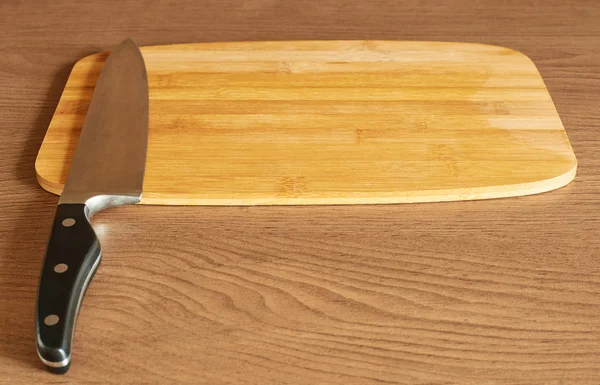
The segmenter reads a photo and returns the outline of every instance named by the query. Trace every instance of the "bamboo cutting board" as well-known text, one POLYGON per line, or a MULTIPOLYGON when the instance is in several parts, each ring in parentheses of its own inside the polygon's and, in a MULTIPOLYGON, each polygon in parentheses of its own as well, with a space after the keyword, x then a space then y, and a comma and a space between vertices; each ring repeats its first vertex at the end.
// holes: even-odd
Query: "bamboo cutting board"
MULTIPOLYGON (((562 187, 574 178, 577 162, 560 119, 535 65, 524 54, 502 47, 465 43, 382 41, 287 41, 267 42, 208 43, 142 47, 149 78, 150 106, 149 146, 142 203, 208 205, 396 203, 494 198, 539 193, 562 187)), ((95 83, 108 54, 104 52, 84 58, 74 66, 36 160, 37 179, 44 189, 57 194, 61 193, 95 83)))

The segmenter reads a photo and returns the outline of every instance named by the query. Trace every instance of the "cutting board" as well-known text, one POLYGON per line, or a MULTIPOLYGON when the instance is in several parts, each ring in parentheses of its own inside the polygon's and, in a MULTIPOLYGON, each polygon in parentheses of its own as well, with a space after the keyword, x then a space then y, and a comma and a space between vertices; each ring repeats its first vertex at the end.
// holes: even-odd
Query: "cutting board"
MULTIPOLYGON (((142 203, 176 205, 347 204, 422 202, 508 197, 545 192, 566 185, 574 178, 577 162, 560 119, 542 79, 532 61, 520 52, 498 46, 464 43, 388 41, 283 41, 279 42, 237 42, 186 44, 141 47, 148 73, 150 99, 149 145, 142 203)), ((62 190, 92 93, 108 51, 83 58, 74 65, 36 160, 37 179, 43 188, 58 195, 62 190)))

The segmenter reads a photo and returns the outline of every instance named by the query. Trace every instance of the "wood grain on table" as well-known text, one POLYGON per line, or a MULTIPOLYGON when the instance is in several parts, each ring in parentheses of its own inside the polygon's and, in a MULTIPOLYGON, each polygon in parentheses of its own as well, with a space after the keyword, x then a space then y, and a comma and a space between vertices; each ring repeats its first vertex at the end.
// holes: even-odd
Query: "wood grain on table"
POLYGON ((599 121, 600 6, 594 1, 428 1, 224 1, 5 2, 0 5, 0 191, 0 383, 15 384, 48 383, 97 384, 177 383, 206 384, 597 384, 600 380, 600 180, 599 121), (83 56, 107 49, 131 34, 140 45, 220 41, 319 39, 354 39, 466 41, 506 46, 523 52, 535 61, 555 103, 579 161, 577 178, 570 185, 552 192, 527 197, 468 202, 369 206, 199 207, 134 206, 110 209, 92 220, 104 247, 103 261, 85 299, 77 325, 71 371, 63 377, 46 373, 35 352, 34 313, 37 283, 57 197, 41 189, 35 179, 34 160, 73 64, 83 56))

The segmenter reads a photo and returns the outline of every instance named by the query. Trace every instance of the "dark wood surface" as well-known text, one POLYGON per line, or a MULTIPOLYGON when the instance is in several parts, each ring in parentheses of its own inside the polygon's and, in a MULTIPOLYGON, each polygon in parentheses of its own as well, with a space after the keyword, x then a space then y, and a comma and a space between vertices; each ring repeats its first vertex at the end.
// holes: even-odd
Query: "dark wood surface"
POLYGON ((600 382, 600 121, 600 5, 595 1, 277 1, 273 0, 219 1, 95 1, 17 2, 8 0, 0 6, 0 382, 14 384, 56 383, 320 384, 596 384, 600 382), (578 177, 566 188, 535 196, 476 202, 340 207, 121 207, 102 212, 92 220, 104 247, 103 261, 84 301, 77 326, 71 372, 62 377, 46 373, 35 352, 34 305, 40 268, 57 199, 36 185, 34 159, 73 63, 82 57, 111 47, 129 35, 142 45, 215 41, 313 39, 375 39, 468 41, 502 45, 522 51, 534 60, 546 82, 579 160, 578 177))

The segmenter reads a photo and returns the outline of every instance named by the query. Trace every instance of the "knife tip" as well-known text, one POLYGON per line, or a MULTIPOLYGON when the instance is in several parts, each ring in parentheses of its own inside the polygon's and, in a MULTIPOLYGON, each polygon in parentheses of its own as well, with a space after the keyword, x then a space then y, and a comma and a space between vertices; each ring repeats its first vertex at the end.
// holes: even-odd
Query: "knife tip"
POLYGON ((137 48, 139 48, 139 46, 132 37, 128 37, 120 43, 119 46, 133 45, 134 46, 137 48))

